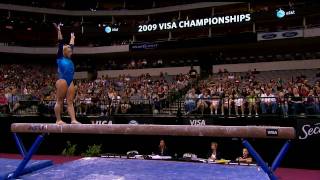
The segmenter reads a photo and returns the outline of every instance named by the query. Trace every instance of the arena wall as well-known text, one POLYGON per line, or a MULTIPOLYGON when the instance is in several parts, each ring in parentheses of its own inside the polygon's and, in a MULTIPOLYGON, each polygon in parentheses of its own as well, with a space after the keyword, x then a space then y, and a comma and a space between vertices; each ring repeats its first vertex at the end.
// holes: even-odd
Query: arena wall
POLYGON ((220 70, 226 69, 230 72, 247 72, 248 70, 252 70, 256 69, 258 71, 270 71, 285 70, 312 69, 316 69, 320 68, 320 61, 319 59, 315 59, 313 60, 305 60, 287 61, 267 62, 253 63, 233 64, 214 65, 212 69, 214 73, 218 73, 220 69, 222 69, 220 70))

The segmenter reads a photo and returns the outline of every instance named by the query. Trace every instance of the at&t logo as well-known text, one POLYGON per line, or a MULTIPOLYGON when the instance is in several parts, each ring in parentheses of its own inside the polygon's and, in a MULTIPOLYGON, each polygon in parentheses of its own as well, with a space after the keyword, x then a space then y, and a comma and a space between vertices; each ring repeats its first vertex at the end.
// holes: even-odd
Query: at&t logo
POLYGON ((281 9, 276 10, 276 14, 277 18, 279 18, 280 19, 286 17, 284 16, 294 15, 295 14, 295 10, 285 11, 284 10, 280 8, 281 9))

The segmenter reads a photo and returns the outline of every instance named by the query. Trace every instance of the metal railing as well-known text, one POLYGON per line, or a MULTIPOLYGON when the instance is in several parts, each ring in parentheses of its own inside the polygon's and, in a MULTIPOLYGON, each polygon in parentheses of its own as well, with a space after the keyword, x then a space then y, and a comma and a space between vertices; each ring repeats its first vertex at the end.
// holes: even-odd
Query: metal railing
MULTIPOLYGON (((104 116, 124 114, 147 115, 159 115, 163 114, 180 116, 197 115, 234 116, 251 116, 270 115, 291 116, 300 115, 320 115, 320 97, 313 96, 303 97, 250 97, 198 98, 188 98, 182 99, 182 94, 180 91, 169 95, 164 99, 136 99, 131 98, 127 100, 113 100, 109 99, 96 101, 92 100, 76 101, 74 103, 75 112, 79 115, 93 115, 104 116)), ((55 102, 54 100, 46 100, 42 101, 32 100, 19 100, 21 101, 11 102, 6 105, 0 105, 2 107, 7 106, 7 112, 0 111, 2 114, 13 115, 53 115, 55 102)), ((66 114, 67 103, 64 104, 65 114, 66 114)))
POLYGON ((292 115, 320 115, 320 97, 315 96, 299 97, 287 96, 289 97, 254 97, 244 97, 204 98, 187 98, 182 102, 178 102, 181 109, 184 108, 185 114, 208 114, 212 115, 233 116, 258 116, 262 114, 265 115, 281 115, 286 117, 292 115))

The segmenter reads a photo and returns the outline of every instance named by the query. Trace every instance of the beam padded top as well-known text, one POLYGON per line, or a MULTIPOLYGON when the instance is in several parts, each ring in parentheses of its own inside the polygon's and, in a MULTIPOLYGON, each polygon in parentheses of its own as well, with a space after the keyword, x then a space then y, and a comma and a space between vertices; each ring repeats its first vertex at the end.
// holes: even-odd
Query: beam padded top
POLYGON ((108 134, 131 135, 147 135, 180 136, 195 136, 218 137, 228 137, 251 138, 267 138, 290 139, 295 139, 295 131, 293 127, 262 126, 201 126, 179 125, 140 125, 118 124, 71 124, 61 125, 42 123, 15 123, 11 125, 11 131, 17 133, 67 133, 90 134, 108 134))

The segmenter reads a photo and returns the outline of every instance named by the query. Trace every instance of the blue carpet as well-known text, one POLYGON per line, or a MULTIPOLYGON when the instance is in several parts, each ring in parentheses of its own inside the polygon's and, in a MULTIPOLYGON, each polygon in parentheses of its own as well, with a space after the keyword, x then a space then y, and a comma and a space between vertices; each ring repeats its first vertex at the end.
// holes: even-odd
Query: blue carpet
POLYGON ((158 161, 152 160, 137 160, 119 159, 97 158, 85 158, 60 165, 55 165, 29 174, 22 177, 25 180, 59 180, 63 179, 74 180, 107 180, 111 179, 124 180, 151 180, 155 179, 164 180, 194 180, 198 179, 211 180, 260 180, 269 179, 267 175, 258 167, 254 166, 221 165, 215 164, 193 163, 189 162, 158 161))
MULTIPOLYGON (((21 161, 20 159, 14 159, 0 158, 0 180, 4 179, 7 175, 8 173, 12 173, 17 167, 21 161)), ((31 160, 27 165, 26 167, 32 167, 38 166, 36 167, 41 167, 44 162, 48 162, 48 160, 31 160)), ((31 170, 33 170, 32 168, 31 170)))

